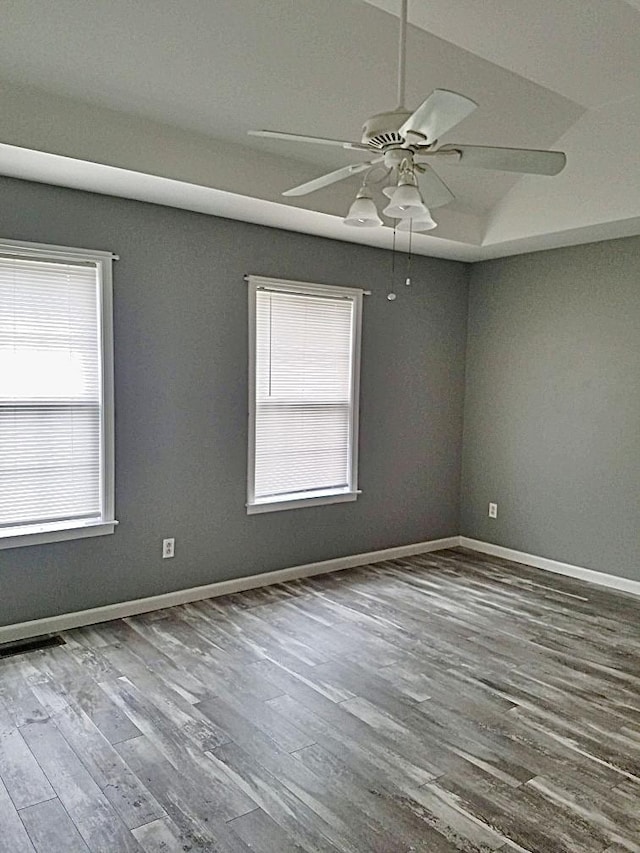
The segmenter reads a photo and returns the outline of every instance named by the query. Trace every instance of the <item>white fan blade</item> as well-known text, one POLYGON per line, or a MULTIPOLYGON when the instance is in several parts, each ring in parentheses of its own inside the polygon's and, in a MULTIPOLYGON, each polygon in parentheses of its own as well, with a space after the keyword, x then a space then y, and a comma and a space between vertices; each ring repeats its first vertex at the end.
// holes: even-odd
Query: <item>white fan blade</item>
POLYGON ((410 141, 421 137, 429 143, 433 143, 445 133, 459 123, 477 108, 478 104, 472 100, 460 94, 448 90, 436 89, 427 98, 404 123, 398 132, 410 141))
POLYGON ((433 169, 428 166, 422 166, 427 170, 422 174, 418 174, 418 179, 421 193, 424 199, 426 206, 430 209, 436 208, 447 204, 454 200, 454 196, 441 178, 436 173, 433 169))
POLYGON ((312 180, 283 192, 282 196, 300 196, 305 195, 366 170, 376 163, 381 161, 384 158, 379 158, 372 162, 357 164, 352 164, 312 180))
POLYGON ((451 163, 469 167, 523 173, 553 176, 561 172, 566 163, 566 156, 563 152, 538 150, 451 144, 444 146, 433 153, 459 152, 459 157, 449 157, 451 163))
POLYGON ((255 131, 248 131, 249 135, 261 137, 270 138, 286 141, 302 142, 316 144, 320 144, 343 148, 350 150, 361 150, 370 153, 371 149, 368 146, 358 143, 327 138, 322 138, 297 134, 268 130, 259 130, 255 131))

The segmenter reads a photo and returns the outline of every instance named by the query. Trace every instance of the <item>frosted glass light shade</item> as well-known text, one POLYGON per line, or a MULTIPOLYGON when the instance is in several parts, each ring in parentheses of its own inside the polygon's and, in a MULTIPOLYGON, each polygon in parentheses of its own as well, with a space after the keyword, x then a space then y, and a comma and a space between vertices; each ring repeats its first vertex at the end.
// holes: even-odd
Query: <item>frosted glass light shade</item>
POLYGON ((379 216, 369 190, 364 188, 359 191, 346 216, 343 221, 345 225, 356 227, 374 227, 382 225, 382 221, 379 216))
POLYGON ((383 211, 384 214, 392 218, 402 219, 408 217, 417 218, 419 214, 424 214, 427 210, 423 202, 417 187, 410 184, 401 185, 396 188, 391 197, 390 202, 383 211))
POLYGON ((433 219, 429 211, 425 206, 425 212, 420 214, 414 218, 402 218, 397 225, 397 230, 402 231, 422 232, 432 230, 437 227, 437 223, 433 219))

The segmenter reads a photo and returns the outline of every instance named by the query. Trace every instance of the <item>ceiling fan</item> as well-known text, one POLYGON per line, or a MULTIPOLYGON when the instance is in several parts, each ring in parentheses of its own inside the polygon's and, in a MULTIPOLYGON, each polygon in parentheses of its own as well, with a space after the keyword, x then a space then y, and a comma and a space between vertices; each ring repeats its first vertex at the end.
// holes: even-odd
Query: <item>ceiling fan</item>
POLYGON ((559 173, 566 165, 566 155, 562 152, 456 144, 438 145, 439 138, 458 124, 479 106, 476 102, 458 93, 436 88, 413 113, 404 106, 406 71, 407 0, 401 0, 398 70, 398 105, 395 110, 374 115, 364 123, 361 142, 354 142, 268 130, 249 131, 250 135, 297 142, 334 146, 363 155, 375 155, 373 159, 346 166, 283 192, 283 196, 302 196, 365 171, 364 181, 344 221, 348 226, 367 227, 383 224, 375 205, 369 184, 376 169, 384 170, 382 178, 374 182, 378 184, 388 180, 393 183, 382 190, 391 200, 381 213, 395 220, 398 230, 427 231, 437 226, 428 210, 452 202, 454 195, 430 165, 430 161, 476 168, 551 176, 559 173))

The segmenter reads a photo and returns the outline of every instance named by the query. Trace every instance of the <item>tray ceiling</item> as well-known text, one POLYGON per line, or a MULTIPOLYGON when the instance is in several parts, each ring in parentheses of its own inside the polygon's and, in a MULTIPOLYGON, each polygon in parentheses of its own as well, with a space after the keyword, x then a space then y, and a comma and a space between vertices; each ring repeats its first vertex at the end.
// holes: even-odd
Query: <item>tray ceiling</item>
MULTIPOLYGON (((366 117, 394 107, 398 0, 184 0, 134 4, 126 0, 55 0, 5 0, 0 11, 0 173, 101 191, 117 185, 121 194, 352 240, 388 246, 390 234, 349 229, 340 222, 359 183, 357 178, 303 198, 283 199, 285 188, 350 162, 349 152, 304 145, 282 145, 246 136, 248 129, 264 127, 357 140, 366 117)), ((410 0, 407 103, 415 107, 435 87, 455 89, 475 99, 481 107, 442 141, 562 149, 569 155, 567 168, 558 178, 526 177, 441 166, 439 172, 457 197, 454 203, 435 212, 439 228, 414 240, 418 252, 472 259, 634 232, 640 209, 640 3, 620 0, 515 0, 507 5, 501 0, 410 0)))

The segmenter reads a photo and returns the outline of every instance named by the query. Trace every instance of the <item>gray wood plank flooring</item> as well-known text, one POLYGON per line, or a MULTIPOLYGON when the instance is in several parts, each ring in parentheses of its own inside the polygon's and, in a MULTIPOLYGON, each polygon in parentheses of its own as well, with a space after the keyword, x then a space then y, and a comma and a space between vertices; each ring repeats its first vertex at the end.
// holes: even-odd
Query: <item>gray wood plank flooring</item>
POLYGON ((640 601, 494 558, 454 549, 269 587, 67 632, 65 645, 0 661, 0 852, 5 853, 170 853, 174 851, 288 853, 454 853, 640 853, 640 601))

